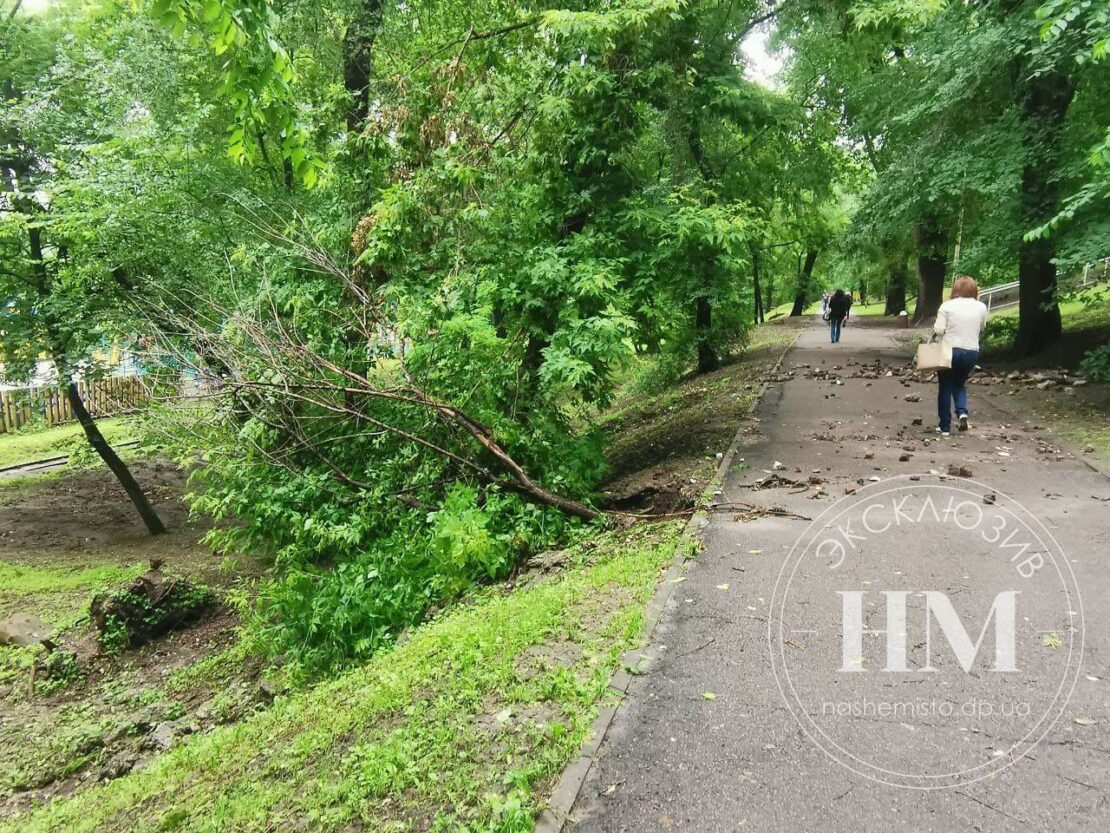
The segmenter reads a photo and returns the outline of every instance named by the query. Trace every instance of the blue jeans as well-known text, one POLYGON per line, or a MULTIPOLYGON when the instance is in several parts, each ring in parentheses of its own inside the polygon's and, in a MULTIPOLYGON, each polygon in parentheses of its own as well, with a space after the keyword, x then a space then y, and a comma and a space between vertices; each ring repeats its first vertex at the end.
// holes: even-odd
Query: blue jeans
POLYGON ((939 426, 941 430, 947 432, 951 430, 952 416, 951 409, 954 402, 957 417, 968 413, 966 383, 979 358, 979 352, 960 348, 952 348, 952 369, 938 371, 939 388, 938 395, 938 408, 939 426))
POLYGON ((843 319, 834 317, 830 319, 830 328, 831 342, 835 343, 839 342, 840 338, 842 323, 843 319))

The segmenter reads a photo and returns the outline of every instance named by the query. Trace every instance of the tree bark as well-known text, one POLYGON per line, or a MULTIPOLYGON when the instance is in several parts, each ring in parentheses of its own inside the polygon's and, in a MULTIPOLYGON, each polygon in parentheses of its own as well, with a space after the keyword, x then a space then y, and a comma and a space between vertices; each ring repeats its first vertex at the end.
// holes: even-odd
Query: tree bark
POLYGON ((904 262, 900 260, 891 264, 888 278, 884 316, 897 315, 906 307, 906 297, 905 293, 908 276, 908 271, 904 262))
POLYGON ((382 22, 382 0, 363 0, 349 24, 344 38, 343 55, 343 75, 344 87, 350 98, 346 116, 348 131, 360 131, 369 113, 370 101, 369 90, 373 65, 373 47, 382 22))
MULTIPOLYGON (((1059 207, 1059 161, 1063 123, 1075 91, 1073 81, 1062 73, 1053 71, 1032 77, 1023 85, 1019 108, 1025 127, 1024 144, 1026 161, 1023 169, 1019 207, 1023 229, 1037 228, 1055 215, 1059 207)), ((1030 241, 1022 240, 1019 251, 1019 326, 1011 352, 1013 358, 1022 358, 1041 352, 1059 338, 1062 332, 1062 322, 1056 294, 1057 274, 1054 260, 1057 246, 1051 237, 1044 236, 1030 241)))
POLYGON ((165 532, 165 527, 126 465, 115 452, 104 438, 95 421, 84 406, 76 383, 70 382, 66 388, 67 397, 71 407, 90 444, 116 477, 140 515, 150 534, 155 535, 165 532))
POLYGON ((801 316, 806 306, 812 280, 812 274, 818 254, 818 250, 810 249, 807 254, 800 274, 793 307, 790 314, 791 317, 801 316))
POLYGON ((698 374, 714 371, 719 368, 719 358, 712 342, 711 332, 712 320, 712 311, 710 302, 707 297, 702 296, 697 299, 696 310, 697 370, 698 374))
POLYGON ((913 232, 915 246, 917 250, 916 263, 918 292, 912 321, 916 324, 935 317, 942 301, 946 272, 947 233, 940 229, 934 218, 915 225, 913 232))

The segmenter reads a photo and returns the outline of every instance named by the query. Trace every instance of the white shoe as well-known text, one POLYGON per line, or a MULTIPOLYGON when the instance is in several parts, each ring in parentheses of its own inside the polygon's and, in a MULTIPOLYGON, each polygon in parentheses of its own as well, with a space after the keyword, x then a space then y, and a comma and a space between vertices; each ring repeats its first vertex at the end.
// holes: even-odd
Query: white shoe
POLYGON ((958 431, 963 432, 967 431, 969 428, 969 423, 967 414, 963 414, 958 416, 958 431))

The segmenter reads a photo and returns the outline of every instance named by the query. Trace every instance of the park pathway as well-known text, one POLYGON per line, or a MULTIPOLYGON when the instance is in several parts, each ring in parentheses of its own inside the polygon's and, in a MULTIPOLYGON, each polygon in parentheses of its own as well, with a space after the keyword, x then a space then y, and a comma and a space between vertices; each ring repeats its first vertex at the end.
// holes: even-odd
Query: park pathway
MULTIPOLYGON (((934 387, 898 375, 907 357, 893 330, 848 325, 840 344, 829 346, 823 327, 806 328, 782 364, 793 378, 772 384, 757 411, 760 437, 740 446, 718 502, 734 508, 711 512, 704 551, 676 583, 651 643, 652 665, 634 680, 594 759, 565 828, 580 833, 675 831, 784 833, 1110 830, 1110 481, 1073 455, 1045 453, 1037 427, 994 409, 971 387, 973 430, 942 441, 934 437, 934 387), (900 476, 895 482, 919 501, 927 489, 959 489, 988 510, 1012 497, 1058 541, 1067 564, 1057 565, 1060 586, 1022 584, 1009 559, 995 558, 953 525, 918 521, 870 541, 840 570, 814 557, 802 562, 786 603, 776 605, 776 583, 793 547, 817 516, 851 494, 900 476), (920 594, 909 598, 909 672, 883 671, 882 633, 865 636, 862 674, 845 673, 846 591, 862 591, 863 626, 880 631, 888 621, 881 590, 942 590, 972 638, 986 634, 971 670, 960 670, 952 635, 945 646, 934 620, 932 648, 923 649, 920 594), (1001 587, 1016 589, 1016 673, 998 673, 1001 608, 990 632, 987 614, 1001 587), (962 707, 967 701, 1027 705, 1026 716, 938 714, 936 701, 962 707), (934 710, 913 713, 835 712, 838 703, 907 701, 917 695, 934 710), (1069 565, 1087 606, 1064 590, 1069 565), (1020 758, 1013 743, 1048 732, 1020 758), (832 711, 802 729, 827 700, 832 711), (939 790, 929 776, 956 772, 939 790), (776 510, 776 515, 741 509, 741 503, 776 510), (950 466, 964 467, 963 477, 946 476, 950 466)), ((1033 546, 1020 559, 1047 554, 1048 547, 1033 546)))

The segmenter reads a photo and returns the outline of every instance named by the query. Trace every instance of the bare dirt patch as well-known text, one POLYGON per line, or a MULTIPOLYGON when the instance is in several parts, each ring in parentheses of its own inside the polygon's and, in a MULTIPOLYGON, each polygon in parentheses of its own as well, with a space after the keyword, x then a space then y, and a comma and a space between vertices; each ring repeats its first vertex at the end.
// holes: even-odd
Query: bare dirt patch
POLYGON ((130 467, 169 530, 162 536, 150 537, 119 483, 106 468, 73 471, 23 484, 9 492, 0 489, 0 560, 41 566, 55 564, 90 566, 90 562, 129 564, 161 557, 171 569, 209 568, 214 560, 211 551, 197 543, 208 527, 190 520, 181 496, 185 488, 186 473, 163 461, 131 461, 130 467))
POLYGON ((257 573, 259 565, 246 562, 232 575, 220 569, 220 556, 199 542, 208 526, 190 520, 182 496, 187 475, 171 465, 152 459, 129 464, 169 529, 165 535, 149 536, 116 479, 105 469, 66 471, 0 490, 0 561, 13 580, 0 590, 0 616, 31 609, 59 629, 48 647, 0 647, 0 818, 101 781, 121 777, 189 734, 238 718, 269 703, 273 695, 261 680, 262 663, 245 652, 235 657, 239 619, 222 600, 224 591, 246 573, 257 573), (161 562, 169 581, 197 582, 212 590, 211 600, 186 627, 154 635, 144 646, 107 651, 90 623, 89 606, 97 592, 125 589, 150 562, 161 562), (178 676, 221 654, 233 658, 207 674, 176 682, 178 676))

